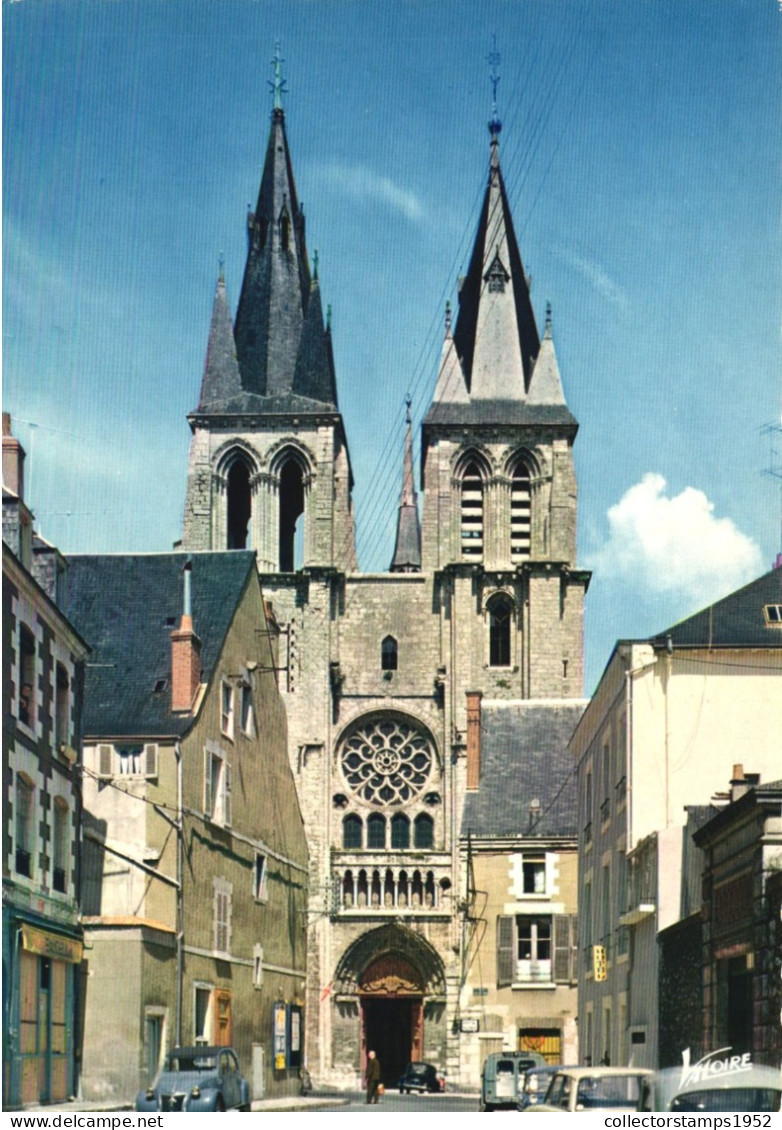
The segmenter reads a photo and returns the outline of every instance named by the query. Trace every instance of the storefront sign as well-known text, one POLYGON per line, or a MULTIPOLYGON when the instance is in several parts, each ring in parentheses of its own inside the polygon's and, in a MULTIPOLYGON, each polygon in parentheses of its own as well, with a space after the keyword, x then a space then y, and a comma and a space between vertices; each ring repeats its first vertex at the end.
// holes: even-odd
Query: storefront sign
POLYGON ((83 945, 81 941, 23 924, 22 929, 22 945, 25 950, 48 958, 76 964, 82 961, 83 945))
POLYGON ((471 1018, 462 1018, 460 1022, 460 1030, 464 1033, 477 1033, 479 1030, 479 1022, 478 1018, 471 1018))

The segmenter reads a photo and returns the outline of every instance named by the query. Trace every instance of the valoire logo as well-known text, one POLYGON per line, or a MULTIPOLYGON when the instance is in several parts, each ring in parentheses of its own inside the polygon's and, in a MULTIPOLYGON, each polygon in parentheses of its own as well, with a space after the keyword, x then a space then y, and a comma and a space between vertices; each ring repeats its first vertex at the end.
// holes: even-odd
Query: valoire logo
POLYGON ((680 1087, 711 1080, 717 1077, 751 1070, 753 1066, 749 1053, 720 1058, 723 1054, 732 1050, 729 1046, 708 1054, 693 1064, 690 1061, 690 1048, 686 1049, 683 1053, 682 1073, 680 1087))

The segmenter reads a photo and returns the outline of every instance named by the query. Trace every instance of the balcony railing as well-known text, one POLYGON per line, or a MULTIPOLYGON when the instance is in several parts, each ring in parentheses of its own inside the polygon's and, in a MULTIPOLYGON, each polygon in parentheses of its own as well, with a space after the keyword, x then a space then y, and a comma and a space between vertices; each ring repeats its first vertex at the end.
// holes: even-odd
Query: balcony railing
POLYGON ((447 866, 428 866, 413 862, 401 864, 397 855, 394 863, 384 866, 377 861, 345 860, 338 861, 333 872, 335 913, 372 913, 397 915, 414 913, 450 913, 452 885, 450 859, 447 866))

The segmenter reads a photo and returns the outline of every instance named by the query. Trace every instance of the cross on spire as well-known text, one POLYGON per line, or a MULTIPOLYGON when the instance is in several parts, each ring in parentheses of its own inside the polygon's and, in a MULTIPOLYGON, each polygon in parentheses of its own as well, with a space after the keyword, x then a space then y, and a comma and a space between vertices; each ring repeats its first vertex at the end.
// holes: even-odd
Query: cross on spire
POLYGON ((275 53, 271 63, 274 68, 274 81, 268 80, 268 84, 273 93, 274 98, 273 111, 282 111, 282 96, 287 93, 286 83, 281 73, 281 64, 285 61, 282 57, 279 42, 275 46, 275 53))
POLYGON ((492 86, 492 116, 488 127, 494 139, 501 132, 502 124, 498 116, 497 103, 497 90, 500 79, 499 68, 501 57, 496 44, 496 34, 492 36, 493 41, 492 50, 486 58, 490 65, 490 79, 492 86))

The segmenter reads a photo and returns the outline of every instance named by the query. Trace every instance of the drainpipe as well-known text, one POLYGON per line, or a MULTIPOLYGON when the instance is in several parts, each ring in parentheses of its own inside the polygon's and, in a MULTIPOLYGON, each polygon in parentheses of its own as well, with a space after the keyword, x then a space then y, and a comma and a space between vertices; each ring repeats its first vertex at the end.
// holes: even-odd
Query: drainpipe
POLYGON ((176 941, 176 1045, 182 1047, 182 1023, 184 936, 183 901, 183 878, 184 864, 183 857, 184 847, 182 758, 180 741, 177 739, 175 746, 177 781, 177 896, 176 922, 177 926, 176 941))

